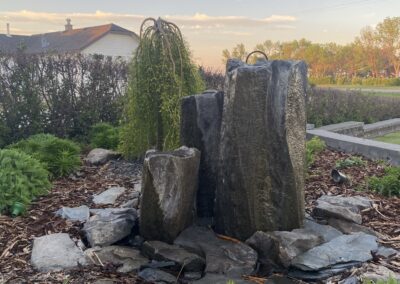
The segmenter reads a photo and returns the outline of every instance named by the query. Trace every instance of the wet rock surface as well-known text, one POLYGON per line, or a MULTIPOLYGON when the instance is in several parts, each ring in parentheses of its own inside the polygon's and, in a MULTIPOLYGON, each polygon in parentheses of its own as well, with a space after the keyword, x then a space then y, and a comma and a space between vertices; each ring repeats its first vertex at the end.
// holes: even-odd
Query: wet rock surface
POLYGON ((197 148, 201 153, 201 158, 199 176, 199 186, 197 194, 197 213, 199 217, 210 217, 214 216, 214 207, 215 193, 217 184, 218 166, 219 147, 220 141, 220 132, 222 116, 224 93, 212 90, 208 90, 201 94, 186 97, 182 99, 181 110, 181 144, 190 147, 197 148))

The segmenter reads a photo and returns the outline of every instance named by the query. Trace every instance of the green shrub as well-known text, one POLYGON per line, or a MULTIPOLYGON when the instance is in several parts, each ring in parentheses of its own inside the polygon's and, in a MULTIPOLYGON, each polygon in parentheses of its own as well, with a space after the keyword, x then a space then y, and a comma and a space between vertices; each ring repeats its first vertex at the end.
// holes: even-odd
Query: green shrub
POLYGON ((318 137, 314 136, 311 140, 307 141, 306 146, 306 162, 308 168, 314 161, 316 153, 317 154, 321 152, 325 149, 326 145, 324 141, 323 141, 318 137))
POLYGON ((115 127, 108 123, 100 123, 93 125, 89 133, 89 135, 90 145, 94 148, 100 148, 111 149, 116 150, 118 146, 119 142, 119 128, 115 127))
POLYGON ((377 176, 371 177, 368 181, 368 185, 371 190, 375 191, 387 196, 391 196, 393 195, 400 196, 400 167, 389 167, 385 168, 385 175, 381 177, 375 177, 377 176))
POLYGON ((48 172, 39 161, 26 154, 16 150, 2 149, 4 150, 0 150, 0 212, 11 209, 20 203, 26 206, 37 196, 46 194, 50 190, 51 185, 48 179, 48 172))
POLYGON ((396 278, 390 277, 386 280, 381 280, 375 281, 367 279, 363 279, 363 284, 400 284, 400 282, 395 279, 396 278))
POLYGON ((65 176, 75 171, 80 167, 81 163, 79 155, 81 150, 77 144, 69 140, 61 139, 49 134, 38 134, 18 142, 9 146, 9 148, 19 150, 30 155, 40 161, 51 174, 53 178, 65 176))
POLYGON ((366 163, 361 158, 357 157, 352 157, 336 162, 336 167, 337 169, 341 169, 355 166, 359 166, 357 167, 364 166, 366 163))

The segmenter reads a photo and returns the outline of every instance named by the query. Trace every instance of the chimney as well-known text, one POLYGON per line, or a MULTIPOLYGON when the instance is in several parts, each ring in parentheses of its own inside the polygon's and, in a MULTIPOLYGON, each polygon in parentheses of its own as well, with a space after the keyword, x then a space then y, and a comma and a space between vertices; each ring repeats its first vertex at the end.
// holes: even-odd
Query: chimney
POLYGON ((65 31, 70 31, 74 28, 73 27, 71 24, 71 19, 68 18, 66 19, 67 23, 65 26, 65 31))
POLYGON ((8 23, 6 24, 7 28, 7 37, 11 37, 10 30, 10 24, 8 23))

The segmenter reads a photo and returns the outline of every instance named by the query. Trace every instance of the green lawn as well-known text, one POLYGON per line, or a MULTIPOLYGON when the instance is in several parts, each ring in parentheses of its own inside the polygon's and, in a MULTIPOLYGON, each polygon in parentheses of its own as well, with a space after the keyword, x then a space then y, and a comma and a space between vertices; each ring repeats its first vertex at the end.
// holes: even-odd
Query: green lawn
POLYGON ((389 87, 381 86, 374 86, 354 85, 318 85, 318 87, 329 88, 343 90, 347 90, 360 91, 362 94, 370 96, 377 96, 396 97, 400 97, 400 87, 398 86, 389 87))
POLYGON ((387 135, 375 138, 373 139, 378 141, 385 142, 395 144, 400 144, 400 132, 395 132, 393 133, 387 134, 387 135))

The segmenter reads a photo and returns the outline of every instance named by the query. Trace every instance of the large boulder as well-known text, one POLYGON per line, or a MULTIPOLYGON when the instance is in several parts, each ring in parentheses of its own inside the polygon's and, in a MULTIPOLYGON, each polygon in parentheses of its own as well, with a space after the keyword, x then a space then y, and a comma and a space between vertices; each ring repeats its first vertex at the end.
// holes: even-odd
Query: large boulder
POLYGON ((181 144, 199 149, 201 153, 201 158, 199 176, 199 186, 197 194, 197 216, 207 218, 213 217, 214 213, 214 206, 215 192, 217 184, 218 164, 218 158, 220 138, 220 133, 223 105, 223 92, 210 90, 201 94, 189 96, 182 99, 181 112, 181 144))
POLYGON ((31 257, 31 263, 34 268, 42 272, 46 272, 57 271, 76 268, 80 265, 86 265, 87 263, 83 252, 76 245, 66 233, 57 233, 55 234, 47 235, 40 237, 34 239, 31 257))
POLYGON ((100 246, 108 246, 113 244, 129 235, 136 222, 138 217, 137 211, 132 208, 109 208, 105 209, 91 210, 95 215, 90 218, 84 225, 83 230, 89 243, 90 243, 91 247, 100 246))
POLYGON ((257 252, 247 245, 237 241, 227 240, 217 236, 212 230, 206 227, 192 226, 182 232, 174 242, 174 244, 178 245, 189 251, 205 257, 206 263, 205 273, 218 274, 222 274, 229 277, 235 278, 239 278, 243 275, 248 275, 252 274, 256 266, 257 260, 257 252))
POLYGON ((376 237, 361 232, 350 235, 342 235, 328 242, 309 250, 293 259, 292 266, 304 271, 315 271, 323 269, 342 263, 361 262, 365 262, 372 259, 371 251, 376 251, 378 248, 376 237))
POLYGON ((251 66, 235 60, 229 60, 227 67, 226 89, 221 130, 220 159, 220 170, 216 196, 216 228, 218 232, 244 240, 257 231, 290 230, 301 227, 304 217, 304 181, 306 120, 305 105, 305 95, 307 84, 307 72, 306 63, 299 61, 264 61, 251 66))
POLYGON ((143 173, 140 220, 140 233, 146 240, 158 240, 171 243, 178 235, 183 230, 192 224, 195 213, 195 201, 198 184, 198 176, 200 157, 200 152, 194 148, 183 147, 171 152, 162 152, 148 151, 146 154, 143 167, 143 173))

